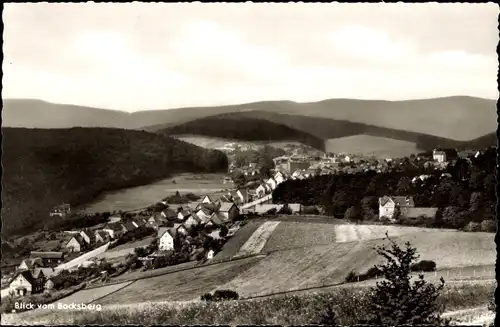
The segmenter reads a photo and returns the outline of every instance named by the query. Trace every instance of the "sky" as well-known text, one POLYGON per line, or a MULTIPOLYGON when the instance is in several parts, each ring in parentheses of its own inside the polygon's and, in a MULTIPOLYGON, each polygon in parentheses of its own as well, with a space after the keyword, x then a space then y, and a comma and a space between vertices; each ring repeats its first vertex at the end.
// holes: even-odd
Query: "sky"
POLYGON ((496 78, 498 67, 496 48, 498 41, 497 19, 499 12, 497 4, 445 4, 429 3, 365 4, 306 4, 302 3, 274 4, 248 4, 209 3, 168 4, 162 3, 33 3, 5 4, 3 14, 4 27, 3 98, 30 98, 54 102, 128 111, 235 104, 269 100, 286 100, 306 102, 335 98, 399 100, 464 95, 497 99, 498 95, 496 78))

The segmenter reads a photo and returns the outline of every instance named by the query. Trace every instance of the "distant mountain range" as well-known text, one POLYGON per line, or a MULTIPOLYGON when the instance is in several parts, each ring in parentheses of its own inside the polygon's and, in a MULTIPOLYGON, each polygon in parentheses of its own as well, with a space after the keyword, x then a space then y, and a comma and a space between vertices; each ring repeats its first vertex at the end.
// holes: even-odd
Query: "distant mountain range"
POLYGON ((237 105, 139 111, 132 113, 70 105, 54 104, 37 100, 15 99, 4 99, 3 126, 14 127, 45 128, 94 127, 110 127, 128 129, 137 129, 171 135, 188 134, 252 141, 265 140, 286 141, 299 141, 319 149, 324 141, 357 135, 365 135, 414 143, 418 149, 427 150, 437 146, 467 147, 471 146, 496 144, 497 115, 496 108, 496 101, 487 99, 464 96, 454 96, 441 98, 399 101, 336 99, 307 103, 298 103, 290 101, 275 101, 259 102, 237 105))

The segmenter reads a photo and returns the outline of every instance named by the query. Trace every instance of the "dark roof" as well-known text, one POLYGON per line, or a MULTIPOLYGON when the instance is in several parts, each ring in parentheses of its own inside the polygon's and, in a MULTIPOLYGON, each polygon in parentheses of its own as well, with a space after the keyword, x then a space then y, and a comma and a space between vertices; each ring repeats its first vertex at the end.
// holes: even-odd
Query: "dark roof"
POLYGON ((32 257, 36 257, 44 259, 59 259, 63 258, 64 255, 63 252, 44 252, 32 251, 31 254, 32 257))
POLYGON ((123 229, 122 224, 118 222, 114 222, 116 223, 109 223, 102 229, 110 229, 114 231, 122 231, 123 229))
POLYGON ((99 230, 97 231, 96 232, 96 236, 98 235, 102 238, 106 238, 108 234, 103 231, 99 230))
POLYGON ((162 212, 164 217, 169 218, 173 218, 177 217, 177 212, 169 208, 162 210, 162 212))
POLYGON ((123 225, 127 231, 131 231, 135 229, 136 229, 135 225, 132 225, 134 224, 130 221, 129 221, 122 223, 122 227, 123 225))
POLYGON ((385 196, 379 199, 379 201, 380 205, 384 205, 390 200, 394 201, 395 203, 401 207, 411 206, 412 207, 414 206, 414 202, 413 197, 397 196, 385 196))
POLYGON ((83 238, 80 234, 74 234, 66 243, 65 245, 67 245, 71 239, 75 238, 77 242, 81 245, 85 244, 85 242, 83 238))
POLYGON ((434 218, 436 215, 438 209, 436 208, 428 207, 430 208, 424 207, 419 207, 415 208, 406 208, 402 210, 402 214, 406 217, 411 218, 417 218, 423 216, 423 217, 434 218))
POLYGON ((165 233, 169 233, 173 238, 177 234, 177 230, 174 228, 164 227, 160 227, 158 230, 157 234, 157 238, 161 238, 165 233))

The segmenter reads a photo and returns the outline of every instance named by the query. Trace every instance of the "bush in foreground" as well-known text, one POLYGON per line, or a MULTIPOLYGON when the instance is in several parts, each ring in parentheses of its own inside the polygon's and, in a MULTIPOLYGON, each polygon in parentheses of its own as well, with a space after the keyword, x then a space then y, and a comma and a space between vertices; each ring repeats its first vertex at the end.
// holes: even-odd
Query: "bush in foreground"
POLYGON ((419 279, 411 284, 411 273, 412 263, 418 259, 417 250, 413 248, 409 242, 405 243, 405 248, 401 248, 396 242, 390 239, 386 232, 387 239, 391 242, 391 246, 387 248, 383 246, 376 248, 377 253, 386 259, 386 263, 377 267, 386 279, 377 283, 375 288, 370 291, 368 297, 369 303, 369 317, 364 321, 370 324, 383 325, 440 325, 444 323, 440 316, 442 308, 438 304, 437 300, 444 286, 444 282, 443 278, 440 279, 441 283, 436 287, 434 284, 426 282, 423 275, 419 275, 419 279))
POLYGON ((231 290, 216 290, 213 295, 209 293, 205 293, 205 294, 201 296, 201 300, 204 301, 219 301, 234 300, 238 300, 239 296, 240 295, 236 292, 231 290))

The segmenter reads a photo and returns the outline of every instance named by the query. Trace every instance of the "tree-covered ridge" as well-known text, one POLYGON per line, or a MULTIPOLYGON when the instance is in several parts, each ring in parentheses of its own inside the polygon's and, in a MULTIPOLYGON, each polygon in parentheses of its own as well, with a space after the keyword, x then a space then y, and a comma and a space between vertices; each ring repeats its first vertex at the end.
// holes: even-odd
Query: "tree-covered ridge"
POLYGON ((496 197, 496 179, 495 175, 496 155, 496 148, 490 148, 477 158, 472 158, 470 163, 464 159, 459 159, 444 170, 438 170, 414 159, 405 159, 391 170, 385 173, 377 173, 373 171, 355 174, 325 175, 303 180, 289 180, 279 185, 273 193, 273 202, 278 203, 300 203, 306 205, 320 205, 325 209, 326 213, 342 219, 348 211, 348 216, 353 216, 352 212, 357 212, 356 219, 373 219, 378 216, 378 198, 386 195, 413 196, 416 207, 433 207, 438 208, 438 214, 434 222, 436 227, 462 228, 471 223, 478 223, 495 219, 496 197), (424 175, 423 179, 412 179, 424 175))
POLYGON ((3 140, 3 149, 2 215, 4 235, 26 232, 42 225, 52 207, 65 202, 74 206, 88 201, 104 191, 146 184, 182 172, 221 172, 227 170, 228 163, 226 155, 219 151, 206 149, 161 135, 138 131, 104 128, 38 129, 12 128, 2 128, 3 140))

